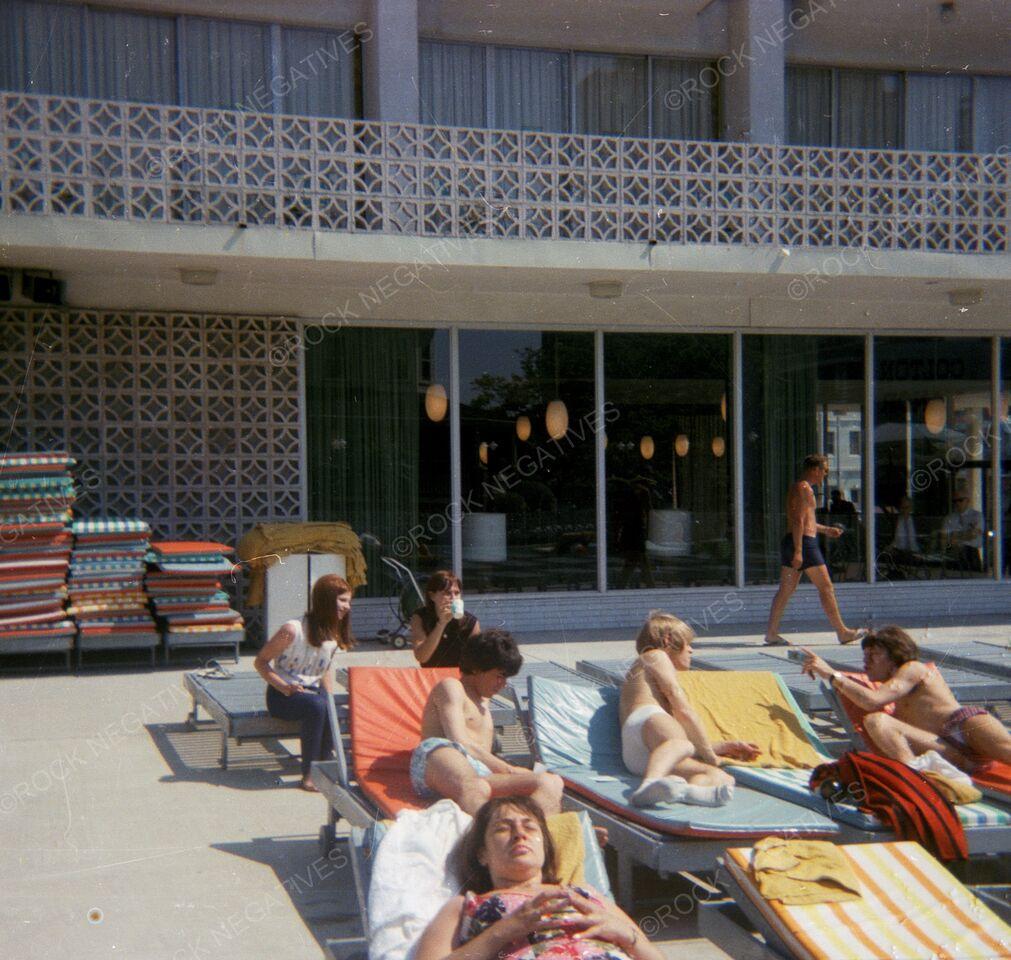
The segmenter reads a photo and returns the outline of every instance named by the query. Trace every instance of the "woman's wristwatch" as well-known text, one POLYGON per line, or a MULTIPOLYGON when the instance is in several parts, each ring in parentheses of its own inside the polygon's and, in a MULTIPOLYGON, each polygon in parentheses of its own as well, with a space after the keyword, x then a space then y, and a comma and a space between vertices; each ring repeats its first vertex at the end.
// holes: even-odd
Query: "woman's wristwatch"
POLYGON ((834 688, 838 682, 844 678, 844 674, 838 670, 834 670, 831 675, 830 683, 834 688))

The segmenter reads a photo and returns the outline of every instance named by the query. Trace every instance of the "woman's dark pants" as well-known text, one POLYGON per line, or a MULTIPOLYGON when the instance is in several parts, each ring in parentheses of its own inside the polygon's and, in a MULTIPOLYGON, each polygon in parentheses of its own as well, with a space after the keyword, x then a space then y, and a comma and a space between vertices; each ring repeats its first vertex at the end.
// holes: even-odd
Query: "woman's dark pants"
POLYGON ((272 686, 268 686, 266 700, 268 713, 273 717, 285 720, 298 720, 301 724, 300 738, 301 742, 301 767, 303 779, 309 775, 311 764, 314 760, 331 759, 333 744, 326 702, 327 693, 321 689, 295 693, 287 697, 272 686))

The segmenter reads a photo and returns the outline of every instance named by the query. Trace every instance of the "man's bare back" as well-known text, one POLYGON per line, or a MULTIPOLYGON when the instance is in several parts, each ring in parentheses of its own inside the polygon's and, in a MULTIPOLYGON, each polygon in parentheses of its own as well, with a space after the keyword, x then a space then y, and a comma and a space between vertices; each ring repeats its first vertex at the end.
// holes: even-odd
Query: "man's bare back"
POLYGON ((434 689, 427 702, 422 716, 421 738, 453 738, 443 725, 441 708, 446 702, 449 695, 454 691, 458 694, 463 691, 463 698, 453 698, 460 701, 467 738, 463 745, 491 752, 494 741, 494 727, 491 713, 487 705, 488 701, 467 692, 466 687, 457 678, 447 678, 439 683, 434 689))

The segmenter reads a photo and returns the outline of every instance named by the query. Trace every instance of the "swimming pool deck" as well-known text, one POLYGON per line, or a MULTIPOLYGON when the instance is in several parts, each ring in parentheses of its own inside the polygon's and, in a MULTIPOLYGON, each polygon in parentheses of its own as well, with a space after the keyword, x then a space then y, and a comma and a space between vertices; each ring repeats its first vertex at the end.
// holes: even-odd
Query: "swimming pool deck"
MULTIPOLYGON (((329 859, 321 857, 316 834, 325 817, 324 800, 298 790, 297 741, 250 742, 233 748, 230 770, 218 767, 219 737, 215 729, 190 730, 184 722, 190 705, 181 678, 193 664, 152 670, 93 669, 79 675, 0 676, 0 939, 10 960, 60 955, 69 948, 76 960, 118 957, 146 960, 243 960, 323 957, 323 940, 357 931, 353 886, 339 846, 329 859)), ((725 960, 726 954, 698 936, 687 884, 643 877, 644 899, 636 914, 669 959, 725 960)), ((536 633, 521 637, 525 656, 574 666, 577 660, 617 658, 630 655, 634 630, 536 633)), ((1011 634, 1008 624, 986 624, 912 630, 917 641, 1007 640, 1011 634)), ((349 664, 413 664, 410 653, 366 643, 343 659, 349 664)), ((734 632, 733 636, 708 635, 696 641, 699 648, 742 646, 760 643, 759 632, 734 632)), ((833 644, 831 633, 804 631, 789 635, 796 643, 833 644)), ((251 669, 251 654, 234 669, 251 669)))

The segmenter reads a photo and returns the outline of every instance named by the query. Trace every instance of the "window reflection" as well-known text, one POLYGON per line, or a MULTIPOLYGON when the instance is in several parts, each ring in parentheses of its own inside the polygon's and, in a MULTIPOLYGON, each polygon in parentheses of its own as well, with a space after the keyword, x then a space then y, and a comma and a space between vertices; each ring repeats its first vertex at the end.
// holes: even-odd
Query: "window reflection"
POLYGON ((730 465, 732 449, 728 419, 730 337, 659 334, 609 334, 605 336, 605 394, 618 416, 607 428, 608 586, 613 589, 733 583, 730 465))
POLYGON ((988 480, 991 468, 990 423, 990 342, 980 339, 890 337, 875 340, 876 392, 876 420, 875 437, 878 573, 882 579, 919 579, 981 576, 991 564, 988 480))

